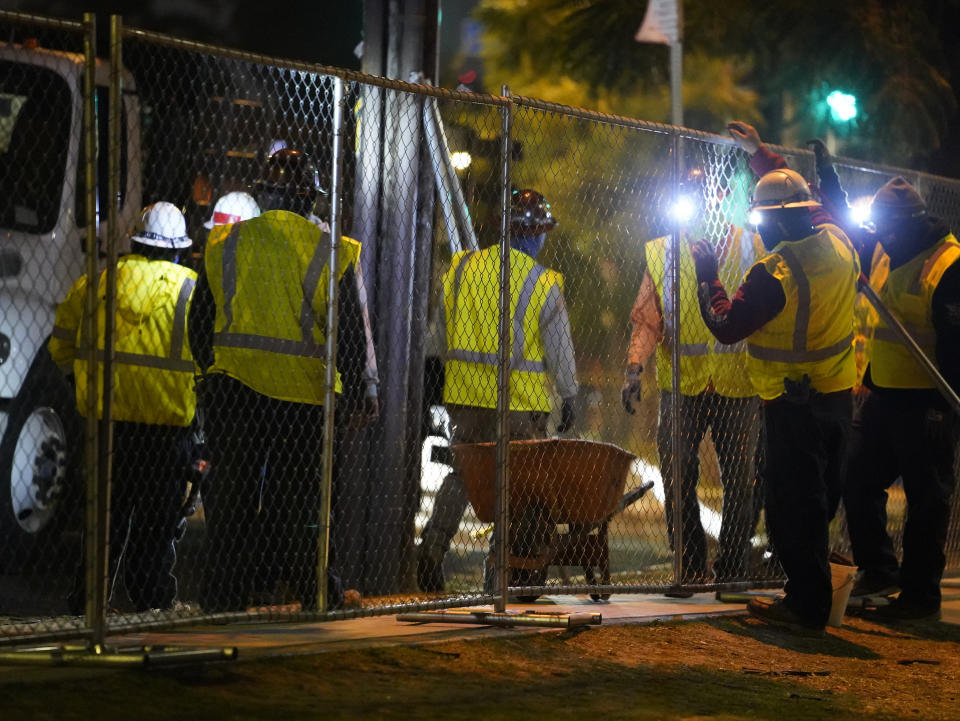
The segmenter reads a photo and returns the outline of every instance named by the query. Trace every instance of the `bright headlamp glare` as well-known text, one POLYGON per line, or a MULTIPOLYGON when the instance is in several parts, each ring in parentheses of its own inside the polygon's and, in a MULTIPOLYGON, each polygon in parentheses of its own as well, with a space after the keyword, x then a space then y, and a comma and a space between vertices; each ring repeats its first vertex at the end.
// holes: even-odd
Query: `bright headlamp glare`
POLYGON ((675 221, 681 224, 685 224, 693 218, 696 211, 696 206, 693 200, 690 196, 682 195, 677 198, 671 209, 671 215, 675 221))

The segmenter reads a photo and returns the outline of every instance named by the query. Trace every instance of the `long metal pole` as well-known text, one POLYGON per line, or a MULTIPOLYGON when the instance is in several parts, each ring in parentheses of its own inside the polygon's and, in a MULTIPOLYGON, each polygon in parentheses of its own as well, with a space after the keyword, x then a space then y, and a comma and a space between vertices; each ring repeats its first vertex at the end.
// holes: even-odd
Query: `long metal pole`
POLYGON ((95 69, 96 65, 96 23, 94 13, 84 13, 84 161, 86 229, 86 294, 80 345, 88 368, 86 383, 87 403, 83 410, 85 418, 85 457, 86 491, 84 545, 85 581, 85 606, 86 624, 92 629, 91 644, 102 643, 106 585, 102 564, 98 562, 101 545, 99 519, 98 390, 97 357, 98 317, 97 313, 99 268, 98 263, 96 149, 97 130, 95 69))
MULTIPOLYGON (((498 367, 497 400, 498 421, 497 430, 496 525, 495 564, 497 597, 494 606, 496 612, 503 612, 507 605, 509 577, 509 491, 510 385, 511 334, 510 301, 511 294, 510 231, 511 177, 510 155, 513 112, 513 102, 505 105, 501 111, 501 226, 499 247, 500 255, 500 275, 498 329, 498 367)), ((509 87, 502 85, 502 94, 506 99, 510 97, 509 87)))
POLYGON ((861 277, 859 284, 860 290, 874 307, 886 324, 900 337, 907 349, 934 382, 939 391, 959 416, 960 414, 960 397, 943 377, 932 360, 926 355, 899 319, 895 316, 865 279, 861 277))
MULTIPOLYGON (((670 275, 671 285, 669 302, 670 308, 668 320, 670 331, 671 355, 672 366, 671 383, 672 401, 670 411, 671 476, 672 514, 673 532, 672 536, 674 552, 673 567, 676 586, 680 586, 683 575, 683 550, 681 472, 683 467, 681 455, 680 392, 680 304, 681 300, 680 283, 680 260, 681 226, 676 224, 670 238, 671 251, 670 255, 671 261, 666 270, 670 275)), ((682 165, 680 155, 682 146, 679 130, 675 130, 673 137, 673 203, 678 200, 682 165)))
POLYGON ((339 285, 337 279, 338 262, 342 232, 343 132, 343 107, 344 103, 343 80, 338 77, 333 77, 333 124, 331 186, 330 241, 328 302, 326 324, 326 354, 321 496, 318 524, 320 529, 318 541, 317 566, 318 591, 317 608, 322 612, 327 612, 327 568, 329 553, 331 498, 333 481, 333 470, 336 366, 337 356, 339 285))
POLYGON ((671 93, 671 123, 678 127, 683 125, 682 75, 682 42, 679 38, 677 41, 670 44, 670 71, 671 93))
MULTIPOLYGON (((98 494, 97 519, 99 531, 95 562, 97 605, 101 610, 94 624, 93 643, 102 647, 106 634, 106 609, 110 546, 110 504, 113 452, 112 413, 114 346, 116 319, 117 272, 119 227, 121 116, 123 108, 122 81, 122 19, 116 15, 111 15, 108 136, 107 221, 108 232, 106 244, 102 379, 102 409, 100 414, 98 442, 98 494)), ((97 348, 100 340, 93 338, 93 348, 97 348)))

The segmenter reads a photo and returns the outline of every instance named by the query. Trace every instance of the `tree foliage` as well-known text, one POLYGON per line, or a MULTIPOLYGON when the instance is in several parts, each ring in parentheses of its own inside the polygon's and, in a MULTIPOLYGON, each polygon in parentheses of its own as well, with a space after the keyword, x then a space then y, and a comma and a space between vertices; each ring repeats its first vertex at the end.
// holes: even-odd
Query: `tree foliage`
MULTIPOLYGON (((840 138, 844 154, 900 164, 920 164, 942 143, 957 107, 949 80, 950 66, 942 39, 959 14, 957 0, 863 1, 855 3, 815 0, 758 3, 747 0, 728 0, 720 6, 706 0, 684 1, 684 99, 687 124, 709 130, 734 117, 754 121, 770 141, 796 144, 832 129, 840 138), (858 96, 859 114, 856 121, 838 127, 824 113, 826 92, 839 88, 858 96)), ((665 46, 637 43, 633 38, 644 17, 645 4, 630 0, 483 0, 477 13, 488 30, 486 57, 490 69, 549 93, 547 79, 563 79, 558 85, 579 84, 586 100, 601 101, 610 111, 663 120, 667 109, 668 55, 665 46)))

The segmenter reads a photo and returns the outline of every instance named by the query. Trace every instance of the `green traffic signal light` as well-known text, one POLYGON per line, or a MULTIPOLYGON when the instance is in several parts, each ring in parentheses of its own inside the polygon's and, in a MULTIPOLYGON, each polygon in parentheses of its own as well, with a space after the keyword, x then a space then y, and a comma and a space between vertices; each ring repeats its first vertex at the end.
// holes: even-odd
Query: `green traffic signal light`
POLYGON ((846 122, 851 120, 857 116, 856 96, 839 90, 833 90, 827 97, 826 102, 830 109, 831 115, 834 121, 839 122, 846 122))

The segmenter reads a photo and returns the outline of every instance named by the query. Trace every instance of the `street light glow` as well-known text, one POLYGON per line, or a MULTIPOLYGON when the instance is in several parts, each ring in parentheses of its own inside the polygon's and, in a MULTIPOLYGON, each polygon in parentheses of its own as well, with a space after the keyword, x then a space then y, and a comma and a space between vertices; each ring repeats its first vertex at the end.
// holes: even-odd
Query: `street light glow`
POLYGON ((468 152, 460 151, 451 153, 451 163, 456 170, 464 170, 471 164, 472 160, 471 156, 468 152))
POLYGON ((844 122, 851 120, 857 115, 856 99, 854 95, 838 90, 833 90, 827 97, 826 101, 831 111, 832 116, 835 121, 844 122))

